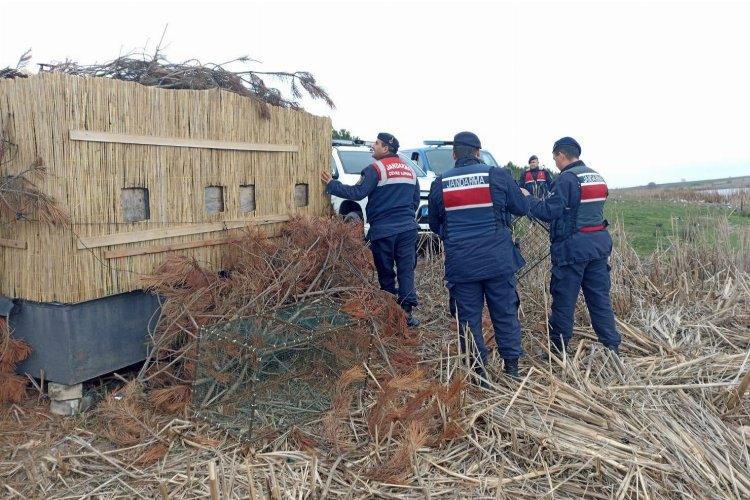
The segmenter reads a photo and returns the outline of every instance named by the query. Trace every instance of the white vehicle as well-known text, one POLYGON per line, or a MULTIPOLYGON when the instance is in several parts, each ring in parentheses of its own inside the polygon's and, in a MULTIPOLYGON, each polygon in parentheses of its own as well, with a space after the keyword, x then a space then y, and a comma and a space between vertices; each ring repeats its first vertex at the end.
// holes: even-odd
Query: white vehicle
MULTIPOLYGON (((375 161, 372 155, 372 150, 364 141, 333 140, 331 167, 332 176, 344 184, 355 185, 360 179, 360 175, 363 169, 375 161)), ((416 172, 420 190, 420 201, 415 217, 420 227, 420 232, 429 232, 428 216, 428 193, 435 176, 429 176, 405 155, 399 153, 399 157, 416 172)), ((348 220, 364 220, 364 229, 366 235, 369 229, 366 212, 367 197, 358 201, 348 200, 331 195, 331 200, 334 211, 348 220)))
MULTIPOLYGON (((437 176, 454 167, 455 161, 452 156, 452 141, 445 141, 431 140, 424 142, 425 147, 411 148, 402 150, 403 154, 408 157, 413 161, 429 175, 433 175, 437 176)), ((481 160, 486 164, 492 167, 500 167, 492 155, 488 150, 482 149, 480 153, 481 160)))

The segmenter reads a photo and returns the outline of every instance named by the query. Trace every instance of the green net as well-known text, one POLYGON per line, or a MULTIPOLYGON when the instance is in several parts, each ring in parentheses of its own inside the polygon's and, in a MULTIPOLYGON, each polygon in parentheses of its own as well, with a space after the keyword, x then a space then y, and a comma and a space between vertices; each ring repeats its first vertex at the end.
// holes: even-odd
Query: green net
POLYGON ((278 311, 267 317, 246 317, 223 323, 202 330, 198 341, 193 396, 193 405, 197 415, 243 438, 254 439, 285 430, 292 425, 317 418, 329 409, 331 390, 342 373, 353 366, 366 360, 370 347, 370 333, 363 334, 360 325, 332 304, 316 303, 301 303, 278 311))

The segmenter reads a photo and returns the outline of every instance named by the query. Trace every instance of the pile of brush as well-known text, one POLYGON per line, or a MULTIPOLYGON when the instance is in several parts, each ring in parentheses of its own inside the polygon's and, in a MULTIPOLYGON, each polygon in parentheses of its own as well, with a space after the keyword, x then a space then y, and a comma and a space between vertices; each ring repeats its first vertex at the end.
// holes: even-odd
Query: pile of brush
MULTIPOLYGON (((191 402, 191 383, 195 374, 195 360, 200 354, 196 345, 201 329, 243 318, 269 318, 295 304, 324 303, 345 312, 357 321, 345 331, 354 346, 354 338, 369 337, 374 327, 380 339, 393 339, 406 334, 405 316, 392 297, 373 287, 373 267, 370 254, 362 239, 361 226, 319 218, 296 218, 287 224, 278 238, 272 238, 253 230, 227 247, 223 269, 218 273, 204 269, 196 261, 180 256, 170 257, 150 276, 144 280, 144 285, 164 299, 160 318, 152 339, 153 350, 140 376, 141 383, 148 384, 153 402, 166 411, 180 410, 191 402)), ((329 346, 333 352, 347 346, 329 346)))

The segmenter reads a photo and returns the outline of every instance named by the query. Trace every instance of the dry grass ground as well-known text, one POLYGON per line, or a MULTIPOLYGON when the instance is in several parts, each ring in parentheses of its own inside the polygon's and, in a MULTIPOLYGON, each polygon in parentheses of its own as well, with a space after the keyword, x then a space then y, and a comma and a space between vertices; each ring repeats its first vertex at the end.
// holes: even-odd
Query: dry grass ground
MULTIPOLYGON (((493 353, 488 390, 468 382, 465 361, 457 354, 455 324, 448 315, 440 253, 426 253, 417 269, 422 329, 409 332, 389 307, 371 310, 380 295, 372 288, 373 270, 361 262, 349 270, 353 275, 333 276, 329 256, 345 247, 356 263, 358 235, 327 223, 303 221, 289 237, 305 238, 307 253, 273 251, 263 262, 299 266, 248 291, 258 267, 232 281, 245 292, 186 270, 204 292, 170 284, 180 304, 206 300, 207 289, 222 303, 257 297, 250 309, 260 310, 305 294, 358 297, 366 306, 363 324, 376 324, 376 355, 331 383, 332 410, 312 420, 256 442, 243 442, 218 427, 193 419, 187 405, 178 414, 161 412, 153 400, 149 369, 182 353, 184 342, 205 317, 233 314, 204 302, 189 314, 175 312, 162 331, 172 335, 161 356, 116 395, 110 392, 96 409, 74 418, 50 416, 43 398, 35 394, 26 402, 2 407, 0 418, 0 478, 3 495, 13 498, 539 498, 750 498, 750 399, 743 393, 750 379, 750 253, 730 246, 703 245, 697 236, 688 244, 675 240, 669 250, 640 260, 629 246, 622 230, 615 229, 618 247, 612 258, 613 300, 623 340, 621 361, 614 358, 596 342, 583 307, 577 313, 575 342, 570 357, 561 362, 542 362, 535 354, 546 347, 546 319, 549 306, 547 265, 536 266, 519 284, 526 355, 521 361, 521 381, 505 379, 493 353), (287 274, 306 277, 281 286, 287 274)), ((170 371, 177 378, 188 372, 170 371)), ((252 246, 259 256, 262 245, 252 246)))

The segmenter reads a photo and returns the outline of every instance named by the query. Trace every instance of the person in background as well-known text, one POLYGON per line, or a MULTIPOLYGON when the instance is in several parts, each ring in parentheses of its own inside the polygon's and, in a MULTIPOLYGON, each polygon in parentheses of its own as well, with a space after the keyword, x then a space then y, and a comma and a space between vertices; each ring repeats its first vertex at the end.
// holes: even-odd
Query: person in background
POLYGON ((550 290, 552 297, 552 310, 549 322, 549 331, 552 353, 561 358, 571 341, 577 297, 582 289, 593 327, 600 342, 618 356, 621 337, 616 328, 614 315, 610 299, 610 280, 608 260, 612 247, 612 242, 603 213, 608 191, 606 183, 600 174, 587 166, 580 160, 581 148, 577 141, 570 137, 563 137, 554 143, 552 153, 557 167, 561 172, 553 184, 548 197, 543 200, 536 198, 524 189, 530 204, 529 215, 550 223, 551 259, 552 264, 550 290))
POLYGON ((325 169, 321 174, 321 180, 326 186, 326 194, 357 201, 368 197, 366 212, 370 227, 367 235, 377 271, 380 288, 393 294, 407 315, 407 326, 418 327, 420 322, 413 316, 413 307, 418 305, 414 281, 416 262, 416 248, 419 226, 414 217, 421 197, 417 176, 413 169, 402 161, 397 154, 399 142, 392 134, 380 132, 374 144, 372 156, 376 161, 362 170, 360 179, 356 185, 350 186, 333 179, 331 173, 325 169))
POLYGON ((530 193, 537 198, 544 198, 548 195, 552 181, 551 173, 545 168, 539 168, 539 161, 536 155, 532 155, 529 159, 529 166, 520 176, 518 182, 519 187, 526 189, 530 193))
POLYGON ((488 354, 482 331, 482 313, 486 302, 488 307, 500 356, 504 359, 504 372, 511 377, 518 377, 518 360, 522 355, 520 324, 518 320, 519 299, 516 290, 515 272, 525 263, 513 241, 510 229, 510 214, 525 215, 528 209, 528 203, 507 169, 489 167, 480 160, 481 141, 473 132, 461 132, 455 135, 453 143, 453 158, 456 166, 437 177, 431 186, 428 202, 429 227, 443 239, 445 251, 445 273, 450 299, 456 304, 462 351, 466 352, 466 329, 470 331, 474 341, 475 350, 472 354, 482 385, 486 385, 486 366, 488 354))

